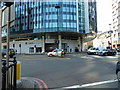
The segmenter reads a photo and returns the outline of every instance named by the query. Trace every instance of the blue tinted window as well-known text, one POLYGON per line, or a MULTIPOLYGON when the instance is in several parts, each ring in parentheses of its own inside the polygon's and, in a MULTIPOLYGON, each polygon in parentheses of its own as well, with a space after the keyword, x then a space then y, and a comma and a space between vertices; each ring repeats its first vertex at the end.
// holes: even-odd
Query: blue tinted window
POLYGON ((39 24, 39 28, 42 28, 41 23, 39 24))
POLYGON ((63 23, 63 27, 66 27, 66 23, 64 21, 63 23))
POLYGON ((52 27, 52 23, 49 23, 49 27, 52 27))
POLYGON ((53 27, 57 27, 57 22, 54 22, 53 25, 53 27))
POLYGON ((67 15, 67 19, 69 20, 70 19, 70 15, 67 15))
POLYGON ((39 21, 41 21, 41 16, 39 16, 39 21))
POLYGON ((49 11, 47 7, 46 10, 47 13, 49 11))
POLYGON ((66 7, 64 7, 62 8, 65 13, 66 11, 66 7))
POLYGON ((76 15, 74 15, 74 20, 76 20, 76 15))
POLYGON ((74 27, 76 28, 76 23, 74 23, 74 27))
POLYGON ((63 15, 63 19, 66 19, 68 17, 65 15, 63 15))
POLYGON ((46 20, 48 20, 48 15, 46 15, 46 20))
POLYGON ((53 19, 57 19, 57 17, 60 17, 54 14, 53 17, 53 19))
POLYGON ((46 23, 46 28, 48 28, 48 23, 46 23))
POLYGON ((49 19, 52 19, 53 15, 49 15, 49 19))
POLYGON ((69 7, 66 7, 66 12, 69 12, 69 7))

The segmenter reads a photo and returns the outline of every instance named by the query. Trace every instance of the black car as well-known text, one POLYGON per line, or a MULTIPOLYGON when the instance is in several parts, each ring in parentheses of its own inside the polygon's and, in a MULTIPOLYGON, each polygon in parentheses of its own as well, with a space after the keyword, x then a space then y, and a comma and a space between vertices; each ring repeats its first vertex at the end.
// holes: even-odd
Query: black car
MULTIPOLYGON (((9 54, 10 58, 14 58, 12 57, 16 54, 14 50, 15 49, 9 49, 9 54)), ((2 49, 2 56, 3 58, 7 56, 6 55, 7 49, 2 49)))
POLYGON ((116 65, 116 73, 118 81, 120 81, 120 61, 118 61, 116 65))
POLYGON ((112 49, 102 49, 104 50, 100 51, 98 55, 105 56, 111 56, 114 55, 112 56, 116 55, 116 50, 112 49))
POLYGON ((117 51, 120 52, 120 47, 119 48, 118 46, 117 51))

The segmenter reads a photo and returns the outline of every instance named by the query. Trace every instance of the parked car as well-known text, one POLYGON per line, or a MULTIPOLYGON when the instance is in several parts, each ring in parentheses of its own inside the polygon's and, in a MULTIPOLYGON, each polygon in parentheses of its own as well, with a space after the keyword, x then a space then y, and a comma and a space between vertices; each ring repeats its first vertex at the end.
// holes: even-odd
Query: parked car
MULTIPOLYGON (((14 50, 15 49, 9 49, 9 54, 10 58, 14 58, 12 57, 16 54, 14 50)), ((7 49, 2 49, 2 57, 5 58, 6 57, 7 49)))
POLYGON ((112 55, 116 55, 116 50, 112 49, 103 49, 102 51, 98 52, 98 55, 105 56, 112 55))
POLYGON ((50 56, 64 56, 65 55, 65 51, 62 49, 56 49, 51 52, 48 52, 47 55, 50 56))
POLYGON ((120 52, 120 47, 119 48, 118 46, 117 51, 120 52))
POLYGON ((103 47, 97 47, 96 50, 96 55, 100 54, 98 53, 100 52, 104 49, 106 48, 103 47))
POLYGON ((96 52, 97 48, 91 48, 86 52, 89 54, 96 54, 96 52))
POLYGON ((120 61, 118 61, 116 65, 116 73, 118 81, 120 82, 120 61))

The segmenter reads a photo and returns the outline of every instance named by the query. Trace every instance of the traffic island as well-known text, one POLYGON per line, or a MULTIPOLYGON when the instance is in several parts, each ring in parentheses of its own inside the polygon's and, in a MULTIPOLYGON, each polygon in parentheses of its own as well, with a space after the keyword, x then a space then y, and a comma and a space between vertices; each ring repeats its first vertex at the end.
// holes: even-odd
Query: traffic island
POLYGON ((40 88, 39 87, 37 83, 33 80, 27 79, 21 79, 21 82, 17 83, 17 89, 19 90, 20 89, 24 89, 28 90, 28 89, 32 90, 36 90, 40 88))

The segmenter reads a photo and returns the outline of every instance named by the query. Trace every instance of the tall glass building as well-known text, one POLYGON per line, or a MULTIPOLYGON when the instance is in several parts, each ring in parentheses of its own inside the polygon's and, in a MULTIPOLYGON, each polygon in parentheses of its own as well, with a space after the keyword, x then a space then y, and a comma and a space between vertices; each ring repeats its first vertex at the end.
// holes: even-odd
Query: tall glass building
POLYGON ((94 1, 88 2, 84 2, 87 0, 82 0, 78 2, 71 2, 73 1, 67 2, 69 1, 63 2, 27 2, 16 2, 15 7, 15 26, 13 32, 13 34, 18 33, 30 33, 47 32, 70 32, 85 33, 90 31, 85 29, 87 28, 88 30, 89 28, 97 32, 96 23, 96 2, 94 1), (90 21, 89 25, 88 26, 86 25, 87 23, 85 22, 89 22, 90 21), (56 6, 59 6, 59 8, 56 8, 56 6), (94 27, 93 25, 94 23, 94 27))
MULTIPOLYGON (((11 46, 15 46, 12 48, 18 49, 15 47, 23 46, 25 46, 21 44, 24 43, 21 41, 24 41, 25 45, 29 45, 28 44, 31 46, 28 46, 27 53, 34 52, 42 52, 49 51, 56 48, 62 48, 66 50, 66 52, 69 52, 82 51, 82 43, 83 45, 85 35, 86 35, 93 32, 97 32, 96 8, 96 4, 95 0, 91 0, 89 3, 87 0, 78 0, 70 1, 66 0, 68 1, 58 2, 42 2, 44 1, 36 2, 16 2, 15 5, 15 17, 14 24, 15 25, 11 26, 11 36, 14 42, 12 43, 15 44, 15 42, 17 46, 13 45, 11 46), (36 43, 30 44, 29 44, 31 41, 36 43), (18 46, 16 42, 18 42, 19 45, 18 46)), ((17 51, 20 52, 20 50, 17 51)), ((24 50, 23 53, 25 53, 24 50)))
POLYGON ((29 3, 21 2, 20 3, 16 3, 16 7, 15 14, 16 12, 15 23, 15 29, 14 33, 30 33, 47 32, 77 32, 77 17, 76 6, 76 2, 33 2, 29 3), (56 6, 59 6, 59 8, 56 8, 56 6))

